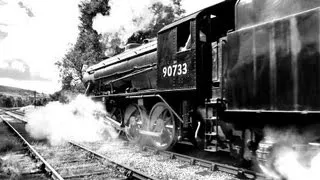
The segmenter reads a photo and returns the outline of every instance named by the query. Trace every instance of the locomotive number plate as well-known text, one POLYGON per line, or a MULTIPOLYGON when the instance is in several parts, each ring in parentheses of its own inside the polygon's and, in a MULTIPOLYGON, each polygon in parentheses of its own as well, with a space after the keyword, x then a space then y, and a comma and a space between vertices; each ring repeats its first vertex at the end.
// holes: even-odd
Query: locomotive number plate
POLYGON ((187 74, 188 69, 187 67, 187 63, 182 63, 184 64, 177 64, 166 66, 162 68, 163 77, 165 77, 178 76, 187 74))

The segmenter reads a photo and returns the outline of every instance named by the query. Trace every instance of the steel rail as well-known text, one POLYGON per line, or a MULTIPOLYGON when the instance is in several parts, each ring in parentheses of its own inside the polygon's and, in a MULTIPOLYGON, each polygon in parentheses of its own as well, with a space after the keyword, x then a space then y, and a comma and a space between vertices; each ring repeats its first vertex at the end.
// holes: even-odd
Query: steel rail
MULTIPOLYGON (((120 164, 110 160, 106 157, 85 147, 79 144, 70 141, 69 143, 74 146, 82 149, 89 152, 100 159, 107 160, 110 164, 114 165, 116 169, 120 172, 124 170, 123 174, 124 173, 127 177, 133 177, 137 179, 144 180, 158 180, 158 179, 147 175, 142 172, 133 169, 127 166, 123 165, 120 164)), ((29 148, 30 146, 34 152, 35 151, 37 156, 39 155, 40 156, 22 136, 9 124, 10 127, 25 141, 29 148)), ((8 115, 17 119, 21 120, 21 121, 26 123, 27 122, 19 117, 12 116, 13 113, 5 113, 8 115)), ((58 174, 48 163, 44 163, 44 165, 49 165, 49 168, 51 172, 54 172, 51 174, 58 174)), ((56 179, 68 179, 72 177, 66 177, 64 178, 60 176, 61 177, 56 179)), ((43 158, 38 158, 42 161, 43 158)), ((78 175, 79 177, 83 175, 78 175)))
POLYGON ((25 123, 26 123, 28 122, 20 117, 18 116, 23 116, 17 113, 6 111, 4 111, 4 113, 12 117, 21 121, 25 123))
POLYGON ((142 149, 145 151, 152 151, 156 154, 162 154, 167 156, 171 159, 176 159, 190 163, 190 165, 197 165, 206 168, 210 169, 212 171, 219 171, 235 175, 235 177, 240 179, 261 180, 272 180, 264 175, 264 174, 245 169, 232 166, 215 162, 205 160, 181 154, 168 151, 157 150, 157 149, 148 146, 144 146, 142 149))
POLYGON ((44 166, 45 167, 41 169, 45 171, 54 179, 63 180, 63 179, 60 175, 45 159, 32 147, 18 131, 7 121, 3 119, 2 119, 5 124, 10 127, 11 130, 14 131, 17 136, 22 140, 23 144, 25 144, 31 153, 32 153, 42 162, 42 166, 44 166))
POLYGON ((77 143, 69 141, 70 144, 84 150, 89 152, 95 156, 96 157, 100 159, 105 160, 109 163, 115 166, 115 168, 119 170, 120 172, 123 171, 122 173, 126 175, 128 177, 133 177, 137 179, 144 180, 158 180, 158 179, 145 174, 142 172, 129 167, 125 165, 120 164, 110 160, 106 157, 83 146, 77 143))

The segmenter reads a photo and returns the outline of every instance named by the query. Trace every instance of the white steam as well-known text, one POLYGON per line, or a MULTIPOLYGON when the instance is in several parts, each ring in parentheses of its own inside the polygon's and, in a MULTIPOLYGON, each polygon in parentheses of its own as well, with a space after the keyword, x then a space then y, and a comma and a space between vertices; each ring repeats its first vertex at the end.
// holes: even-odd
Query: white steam
POLYGON ((203 0, 199 1, 189 0, 182 0, 182 8, 184 8, 185 9, 187 14, 189 14, 197 11, 210 6, 223 1, 224 0, 203 0))
POLYGON ((319 169, 320 165, 320 153, 319 153, 310 160, 311 161, 309 165, 305 165, 302 159, 301 158, 305 152, 301 152, 294 150, 290 149, 292 150, 287 149, 287 151, 282 151, 277 153, 277 158, 274 163, 274 167, 278 172, 280 174, 288 180, 301 180, 306 179, 311 180, 315 180, 319 179, 320 175, 319 169))
POLYGON ((93 21, 93 28, 101 34, 106 33, 116 33, 119 35, 120 39, 125 40, 131 36, 135 32, 139 30, 146 30, 150 24, 154 19, 153 14, 148 7, 149 7, 155 2, 161 2, 165 5, 170 4, 170 0, 141 0, 137 1, 125 0, 110 0, 109 3, 111 8, 109 16, 102 16, 101 14, 97 14, 93 21))
POLYGON ((274 179, 282 179, 282 176, 288 180, 303 180, 301 179, 315 180, 320 178, 320 148, 318 144, 311 145, 303 144, 306 138, 295 131, 291 130, 284 132, 277 131, 269 129, 265 131, 265 140, 273 143, 273 148, 272 153, 267 162, 267 166, 260 166, 264 173, 274 179))
POLYGON ((103 105, 100 103, 94 102, 90 99, 82 95, 78 95, 74 100, 67 104, 62 104, 58 102, 51 102, 46 106, 38 109, 25 115, 28 122, 26 126, 26 129, 31 136, 38 139, 47 139, 50 143, 54 145, 62 143, 69 140, 81 142, 90 142, 112 138, 116 138, 117 134, 113 128, 109 125, 105 123, 103 118, 106 114, 103 105))
MULTIPOLYGON (((112 34, 119 37, 122 40, 121 45, 125 44, 127 39, 134 33, 140 30, 144 31, 149 29, 150 25, 154 25, 156 18, 149 8, 153 3, 159 2, 165 5, 173 6, 172 0, 141 0, 137 1, 127 0, 110 0, 109 4, 111 8, 110 11, 110 15, 106 16, 99 14, 93 19, 93 27, 98 33, 103 34, 105 33, 112 34)), ((223 1, 224 0, 203 0, 196 2, 193 0, 181 0, 181 7, 186 10, 186 15, 197 11, 204 8, 223 1)), ((166 16, 166 14, 164 13, 161 15, 166 16)), ((106 43, 112 44, 110 41, 106 43)))

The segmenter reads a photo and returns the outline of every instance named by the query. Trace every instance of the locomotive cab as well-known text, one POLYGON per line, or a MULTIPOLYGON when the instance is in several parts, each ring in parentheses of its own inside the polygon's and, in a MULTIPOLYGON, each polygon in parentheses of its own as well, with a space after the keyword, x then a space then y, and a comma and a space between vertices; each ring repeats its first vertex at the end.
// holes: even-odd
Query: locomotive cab
POLYGON ((221 47, 228 31, 234 29, 234 1, 224 1, 220 3, 205 9, 201 10, 179 20, 161 29, 158 34, 158 67, 157 84, 159 89, 174 90, 189 89, 196 90, 199 103, 203 103, 205 99, 218 98, 221 96, 220 90, 221 66, 222 68, 221 55, 221 47))
POLYGON ((186 138, 202 148, 209 151, 217 151, 218 145, 221 141, 221 147, 225 146, 223 140, 227 140, 226 133, 231 131, 229 127, 219 120, 218 114, 218 110, 222 104, 218 101, 222 98, 222 85, 221 81, 222 67, 222 49, 226 42, 226 37, 228 32, 234 30, 234 13, 235 1, 224 1, 215 5, 194 13, 175 22, 163 28, 158 34, 158 54, 157 85, 159 89, 173 91, 192 90, 188 97, 183 97, 182 101, 187 101, 186 105, 182 105, 182 113, 184 116, 184 121, 181 129, 190 128, 187 135, 182 134, 183 137, 190 136, 186 138), (187 105, 192 103, 192 107, 187 105))

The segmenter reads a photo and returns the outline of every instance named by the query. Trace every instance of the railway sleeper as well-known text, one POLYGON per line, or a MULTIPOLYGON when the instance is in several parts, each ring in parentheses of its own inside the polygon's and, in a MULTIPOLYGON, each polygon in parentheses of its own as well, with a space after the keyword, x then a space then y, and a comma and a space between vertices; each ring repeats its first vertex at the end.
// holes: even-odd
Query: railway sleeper
POLYGON ((106 171, 96 171, 98 172, 93 172, 80 174, 68 176, 63 176, 64 179, 68 179, 81 178, 91 176, 95 176, 99 175, 106 174, 106 171))
POLYGON ((83 163, 85 162, 75 162, 71 164, 61 164, 59 167, 57 164, 56 169, 56 170, 60 170, 61 171, 62 169, 66 169, 67 168, 69 170, 75 170, 89 168, 86 170, 90 170, 91 168, 95 168, 100 164, 96 162, 92 162, 88 163, 86 161, 84 165, 83 163))

